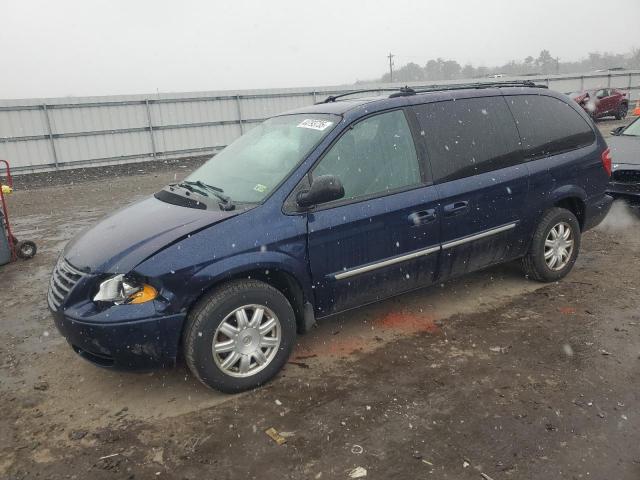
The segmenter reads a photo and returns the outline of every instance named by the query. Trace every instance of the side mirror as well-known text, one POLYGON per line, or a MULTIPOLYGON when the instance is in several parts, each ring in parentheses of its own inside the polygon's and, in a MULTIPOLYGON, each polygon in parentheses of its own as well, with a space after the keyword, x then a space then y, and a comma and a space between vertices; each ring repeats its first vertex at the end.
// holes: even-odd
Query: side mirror
POLYGON ((345 192, 342 184, 338 177, 331 175, 323 175, 314 178, 309 190, 300 191, 297 196, 296 201, 298 206, 305 208, 310 206, 337 200, 344 197, 345 192))
POLYGON ((616 128, 610 132, 612 136, 613 135, 616 136, 621 134, 625 127, 626 126, 621 126, 616 128))

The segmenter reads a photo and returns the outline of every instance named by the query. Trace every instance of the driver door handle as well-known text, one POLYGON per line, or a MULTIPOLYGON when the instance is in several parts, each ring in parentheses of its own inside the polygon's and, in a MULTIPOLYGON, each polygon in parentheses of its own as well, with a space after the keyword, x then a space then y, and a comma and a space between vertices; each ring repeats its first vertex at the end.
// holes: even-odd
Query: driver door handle
POLYGON ((436 209, 428 209, 426 210, 418 211, 411 213, 408 217, 409 224, 413 226, 417 226, 432 222, 436 220, 436 209))

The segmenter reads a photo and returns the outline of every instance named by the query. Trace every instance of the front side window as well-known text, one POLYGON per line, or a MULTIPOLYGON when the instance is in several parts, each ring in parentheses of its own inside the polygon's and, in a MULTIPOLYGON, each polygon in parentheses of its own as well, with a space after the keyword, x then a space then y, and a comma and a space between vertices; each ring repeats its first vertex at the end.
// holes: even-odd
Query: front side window
POLYGON ((553 97, 541 95, 515 95, 506 97, 509 106, 515 119, 521 138, 523 151, 527 159, 534 159, 569 151, 592 144, 595 140, 595 135, 586 120, 568 104, 553 97))
POLYGON ((313 170, 312 176, 334 175, 339 178, 345 189, 345 198, 354 198, 372 195, 420 184, 421 179, 419 165, 415 147, 411 132, 403 111, 398 110, 373 116, 355 124, 336 142, 313 170))
POLYGON ((228 146, 187 177, 186 183, 197 184, 201 182, 199 189, 205 193, 211 190, 202 190, 202 185, 214 188, 234 202, 259 203, 281 182, 340 121, 340 116, 324 114, 296 114, 270 118, 254 128, 228 146))
POLYGON ((479 98, 452 100, 415 106, 414 108, 427 143, 427 150, 433 171, 434 181, 441 183, 511 166, 522 162, 518 142, 518 134, 511 115, 502 97, 483 97, 479 98))

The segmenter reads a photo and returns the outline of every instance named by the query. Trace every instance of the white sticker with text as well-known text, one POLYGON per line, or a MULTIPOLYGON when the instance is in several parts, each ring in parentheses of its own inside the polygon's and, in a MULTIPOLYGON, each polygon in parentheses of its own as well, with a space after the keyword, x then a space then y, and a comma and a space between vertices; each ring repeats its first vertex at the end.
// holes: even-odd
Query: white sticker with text
POLYGON ((306 119, 296 126, 299 128, 307 128, 322 131, 324 130, 333 124, 333 122, 325 120, 310 119, 306 119))

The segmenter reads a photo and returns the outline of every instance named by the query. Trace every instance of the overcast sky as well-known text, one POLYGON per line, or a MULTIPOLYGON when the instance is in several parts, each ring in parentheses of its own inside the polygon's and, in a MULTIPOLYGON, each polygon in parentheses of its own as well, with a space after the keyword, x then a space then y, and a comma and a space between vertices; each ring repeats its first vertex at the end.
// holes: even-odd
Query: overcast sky
POLYGON ((332 85, 379 77, 388 69, 386 54, 393 51, 397 67, 412 60, 422 65, 430 58, 442 57, 489 67, 529 55, 536 56, 543 47, 562 60, 576 60, 593 51, 628 52, 632 46, 640 47, 640 0, 544 0, 528 1, 506 0, 417 0, 357 1, 251 0, 211 1, 183 0, 0 0, 0 98, 75 96, 184 91, 332 85))

